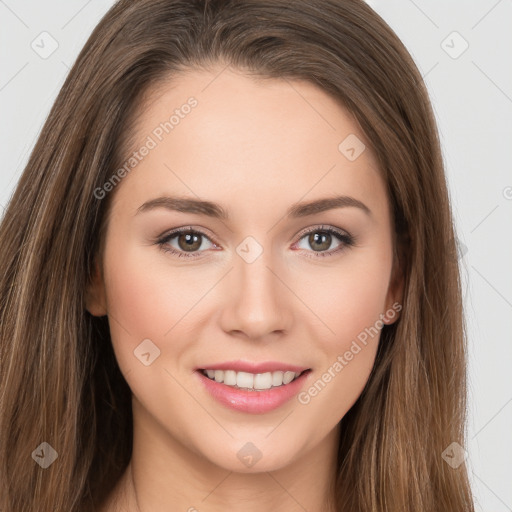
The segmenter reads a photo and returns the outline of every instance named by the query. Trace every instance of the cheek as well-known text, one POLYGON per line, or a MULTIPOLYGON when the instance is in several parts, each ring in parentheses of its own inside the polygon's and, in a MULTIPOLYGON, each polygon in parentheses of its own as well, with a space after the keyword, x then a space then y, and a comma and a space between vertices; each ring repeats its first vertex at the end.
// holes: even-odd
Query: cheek
POLYGON ((309 336, 317 341, 317 348, 325 355, 321 367, 317 369, 316 379, 298 400, 303 404, 310 404, 320 414, 326 414, 332 423, 339 421, 356 401, 366 385, 375 360, 382 327, 381 315, 384 311, 391 267, 391 250, 387 251, 361 251, 350 258, 341 259, 336 271, 326 272, 319 268, 310 276, 307 287, 303 286, 300 291, 307 299, 307 304, 316 314, 321 322, 309 336))
POLYGON ((108 307, 113 316, 129 331, 149 337, 151 336, 160 337, 171 327, 170 323, 173 317, 172 313, 177 305, 178 298, 155 268, 147 267, 142 260, 125 253, 121 261, 110 266, 110 270, 106 277, 108 307))
POLYGON ((107 247, 104 261, 106 294, 109 313, 112 342, 119 364, 127 370, 138 362, 134 357, 134 350, 146 339, 150 339, 159 349, 163 357, 155 360, 156 366, 169 363, 169 358, 177 365, 190 344, 190 332, 206 321, 204 313, 200 313, 206 302, 205 297, 219 279, 218 270, 211 267, 207 270, 201 270, 200 266, 171 264, 166 254, 155 247, 138 245, 128 240, 111 238, 107 247))
POLYGON ((328 329, 330 336, 322 336, 333 350, 341 350, 361 333, 375 326, 376 322, 381 328, 380 315, 385 311, 391 266, 391 260, 386 255, 368 252, 368 256, 356 255, 352 258, 340 261, 340 265, 326 273, 324 269, 315 269, 306 282, 302 278, 301 295, 306 298, 305 302, 328 329))
MULTIPOLYGON (((183 278, 175 279, 177 272, 171 273, 155 261, 155 253, 161 260, 165 259, 157 253, 157 248, 139 247, 112 240, 105 254, 105 282, 112 340, 120 365, 123 360, 131 366, 134 349, 145 339, 150 339, 162 352, 165 336, 183 316, 186 312, 188 302, 186 294, 194 294, 183 284, 183 278)), ((173 347, 178 351, 179 347, 173 347)))
POLYGON ((350 266, 351 272, 339 272, 335 277, 331 274, 322 287, 322 279, 315 280, 316 284, 309 293, 309 305, 318 315, 322 323, 316 327, 316 335, 311 332, 311 337, 316 340, 317 347, 324 357, 316 372, 315 378, 298 398, 299 402, 304 405, 308 415, 316 416, 321 415, 327 425, 334 425, 346 414, 361 394, 368 380, 375 360, 382 327, 380 314, 383 313, 388 281, 388 269, 384 269, 377 259, 372 266, 368 260, 362 267, 350 266), (329 329, 327 336, 318 334, 326 332, 326 325, 329 329))

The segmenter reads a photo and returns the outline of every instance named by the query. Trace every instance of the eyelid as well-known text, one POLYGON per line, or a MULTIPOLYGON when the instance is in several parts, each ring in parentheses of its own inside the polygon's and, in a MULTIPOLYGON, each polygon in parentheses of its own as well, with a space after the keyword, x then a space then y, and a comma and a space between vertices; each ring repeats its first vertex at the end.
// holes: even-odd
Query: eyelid
POLYGON ((329 225, 325 225, 321 224, 323 225, 318 225, 306 228, 300 231, 294 238, 297 237, 298 241, 308 234, 312 232, 323 231, 334 232, 341 236, 345 236, 349 238, 355 238, 347 231, 337 227, 329 225))
MULTIPOLYGON (((305 228, 293 237, 297 239, 293 245, 299 243, 306 235, 316 232, 326 232, 332 234, 337 237, 342 247, 332 250, 326 251, 305 251, 310 253, 312 252, 316 255, 307 256, 315 258, 334 255, 356 244, 356 237, 345 230, 329 225, 318 225, 305 228)), ((155 243, 159 245, 161 249, 172 254, 182 257, 199 258, 202 253, 206 250, 187 253, 186 251, 177 250, 173 248, 166 247, 169 241, 182 233, 189 233, 198 234, 207 239, 216 247, 220 247, 220 245, 212 239, 211 235, 207 234, 202 228, 196 228, 192 226, 184 226, 170 230, 158 237, 155 243)))
POLYGON ((191 233, 199 234, 210 240, 217 245, 221 245, 214 241, 214 237, 208 232, 210 231, 205 228, 200 227, 196 227, 189 225, 183 226, 171 229, 166 231, 162 234, 156 237, 156 240, 159 241, 165 239, 171 238, 182 233, 188 233, 193 232, 191 233))
POLYGON ((340 247, 326 251, 314 251, 306 250, 306 257, 316 259, 324 257, 329 257, 339 255, 357 244, 357 238, 346 230, 330 225, 318 225, 306 228, 300 231, 296 236, 299 239, 293 244, 295 245, 299 243, 306 235, 317 232, 325 232, 330 234, 337 238, 340 243, 340 247))

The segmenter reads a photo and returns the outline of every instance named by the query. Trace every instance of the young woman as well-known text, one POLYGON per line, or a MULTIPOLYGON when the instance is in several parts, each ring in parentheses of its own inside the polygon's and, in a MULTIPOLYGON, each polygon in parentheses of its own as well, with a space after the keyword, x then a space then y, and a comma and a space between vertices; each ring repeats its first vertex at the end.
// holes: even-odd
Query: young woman
POLYGON ((361 0, 120 0, 102 19, 77 59, 53 107, 0 225, 0 507, 3 511, 130 512, 255 510, 329 512, 474 511, 473 500, 461 451, 465 440, 466 396, 466 348, 454 232, 436 125, 424 83, 410 55, 387 24, 361 0))

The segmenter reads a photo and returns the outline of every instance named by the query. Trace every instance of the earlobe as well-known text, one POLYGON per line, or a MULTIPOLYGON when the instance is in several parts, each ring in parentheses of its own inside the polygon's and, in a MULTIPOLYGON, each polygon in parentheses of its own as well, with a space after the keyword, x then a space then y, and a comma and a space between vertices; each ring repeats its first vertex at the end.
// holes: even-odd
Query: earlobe
POLYGON ((99 264, 95 261, 94 271, 85 293, 85 303, 87 311, 92 315, 99 317, 107 315, 107 311, 105 294, 105 290, 102 273, 100 269, 99 264))

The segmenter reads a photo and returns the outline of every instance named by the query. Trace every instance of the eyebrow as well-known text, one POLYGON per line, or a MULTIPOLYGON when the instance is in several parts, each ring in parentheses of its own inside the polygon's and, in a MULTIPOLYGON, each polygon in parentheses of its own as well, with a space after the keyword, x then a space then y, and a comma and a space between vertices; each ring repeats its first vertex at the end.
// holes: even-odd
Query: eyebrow
MULTIPOLYGON (((158 208, 165 208, 174 211, 210 216, 218 219, 229 220, 229 213, 219 204, 214 202, 192 198, 173 196, 161 196, 146 202, 138 208, 136 214, 146 212, 158 208)), ((360 209, 371 217, 372 213, 370 209, 364 203, 357 199, 349 196, 341 195, 325 198, 307 202, 295 203, 287 210, 285 216, 289 218, 299 218, 338 208, 351 207, 355 207, 360 209)))

